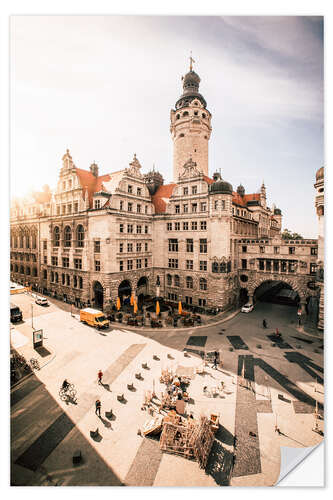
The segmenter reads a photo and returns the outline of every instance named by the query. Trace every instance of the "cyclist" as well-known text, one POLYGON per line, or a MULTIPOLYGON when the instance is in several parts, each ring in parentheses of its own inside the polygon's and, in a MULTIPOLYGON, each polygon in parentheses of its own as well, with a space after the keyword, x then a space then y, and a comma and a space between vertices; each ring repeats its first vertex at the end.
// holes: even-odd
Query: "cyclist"
POLYGON ((67 380, 68 379, 65 379, 62 384, 62 388, 64 391, 68 391, 67 390, 70 384, 69 383, 67 380))

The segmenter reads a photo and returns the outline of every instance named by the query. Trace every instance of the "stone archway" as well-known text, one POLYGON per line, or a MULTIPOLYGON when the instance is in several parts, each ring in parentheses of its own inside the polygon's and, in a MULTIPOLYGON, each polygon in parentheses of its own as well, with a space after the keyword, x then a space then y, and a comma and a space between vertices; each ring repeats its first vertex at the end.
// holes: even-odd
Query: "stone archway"
POLYGON ((118 288, 118 296, 120 299, 122 304, 123 303, 128 301, 130 297, 132 292, 132 288, 131 284, 129 280, 123 280, 120 284, 118 288))
POLYGON ((95 281, 93 285, 93 297, 94 307, 103 310, 104 298, 104 291, 103 287, 100 282, 96 281, 95 281))

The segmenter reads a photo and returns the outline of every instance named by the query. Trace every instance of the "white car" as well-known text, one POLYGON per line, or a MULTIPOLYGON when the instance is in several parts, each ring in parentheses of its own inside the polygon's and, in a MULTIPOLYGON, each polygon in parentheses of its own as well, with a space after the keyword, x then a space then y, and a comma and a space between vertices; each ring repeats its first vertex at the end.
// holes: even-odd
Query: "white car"
POLYGON ((46 306, 50 305, 49 304, 47 299, 43 297, 37 297, 35 301, 35 303, 41 305, 46 306))
POLYGON ((246 304, 241 308, 241 312, 245 313, 249 313, 250 312, 254 309, 254 305, 252 304, 246 304))

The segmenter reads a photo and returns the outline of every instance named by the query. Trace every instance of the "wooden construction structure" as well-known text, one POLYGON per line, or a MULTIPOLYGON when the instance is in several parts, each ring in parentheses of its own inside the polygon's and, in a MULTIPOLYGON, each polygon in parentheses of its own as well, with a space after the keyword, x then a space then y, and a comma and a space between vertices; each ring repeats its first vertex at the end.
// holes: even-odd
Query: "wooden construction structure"
POLYGON ((179 416, 174 412, 170 412, 163 422, 163 428, 160 440, 160 447, 162 451, 183 456, 186 458, 198 461, 200 468, 205 468, 214 440, 214 436, 209 419, 201 415, 199 422, 190 418, 182 423, 179 416))

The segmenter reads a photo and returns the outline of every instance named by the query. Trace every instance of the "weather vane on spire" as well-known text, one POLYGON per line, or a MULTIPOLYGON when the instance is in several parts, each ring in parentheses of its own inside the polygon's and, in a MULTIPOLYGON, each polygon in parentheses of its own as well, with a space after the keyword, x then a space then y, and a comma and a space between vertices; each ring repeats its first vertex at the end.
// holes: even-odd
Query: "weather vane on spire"
POLYGON ((190 51, 190 59, 189 57, 190 61, 190 71, 194 70, 193 69, 192 63, 196 62, 195 61, 192 57, 192 51, 190 51))

